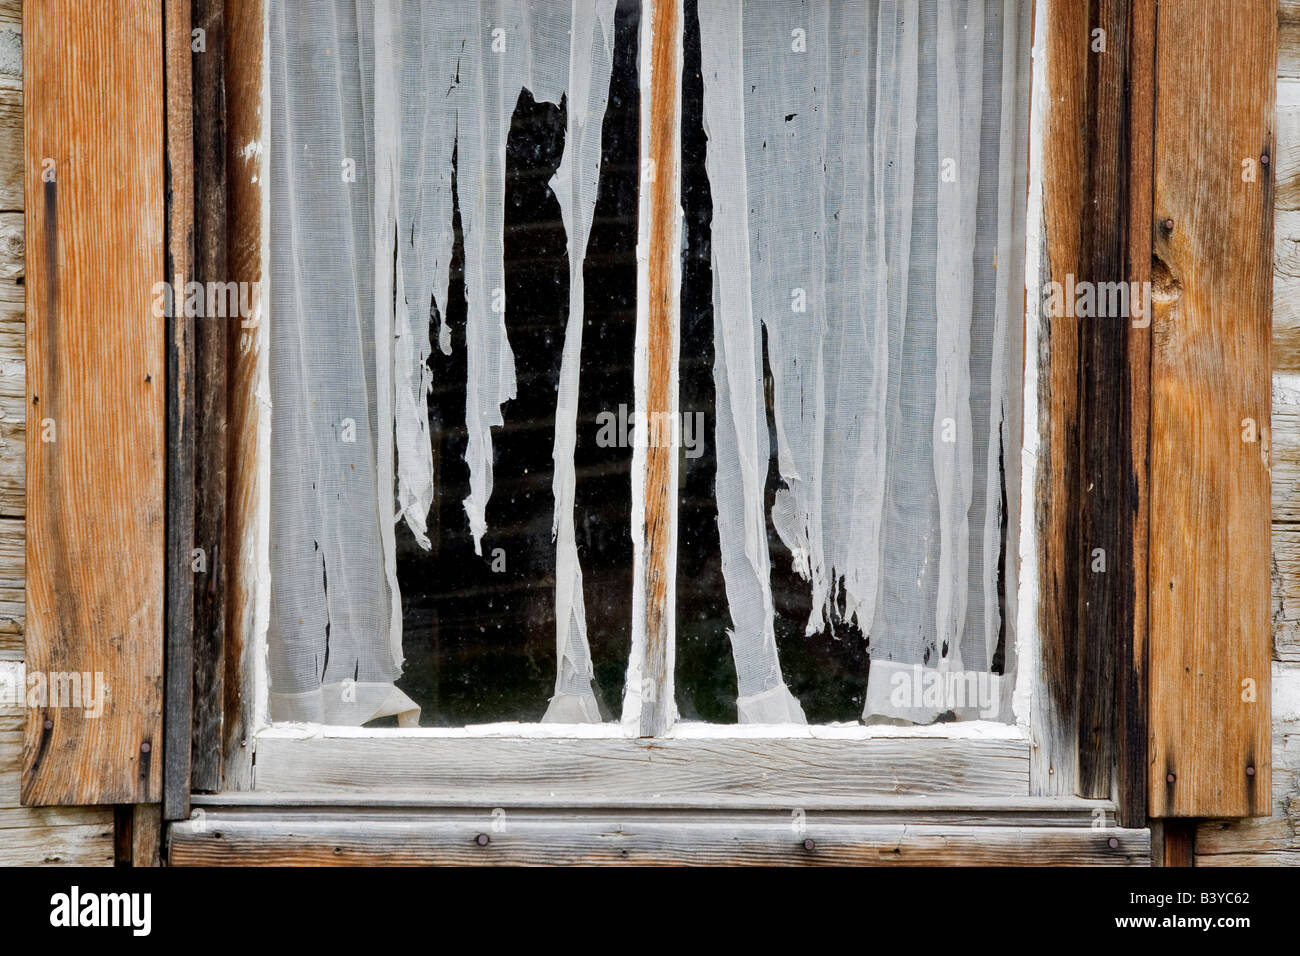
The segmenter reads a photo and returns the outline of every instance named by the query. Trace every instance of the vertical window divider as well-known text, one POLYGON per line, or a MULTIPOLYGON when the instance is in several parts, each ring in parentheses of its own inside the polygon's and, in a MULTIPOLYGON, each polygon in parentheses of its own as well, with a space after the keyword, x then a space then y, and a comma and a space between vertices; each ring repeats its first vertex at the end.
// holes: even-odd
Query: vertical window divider
POLYGON ((680 198, 682 0, 648 0, 643 8, 642 37, 641 165, 638 236, 638 294, 635 372, 638 431, 633 460, 633 528, 634 554, 633 638, 624 708, 624 725, 634 736, 660 737, 674 721, 673 686, 678 470, 678 400, 682 218, 680 198))

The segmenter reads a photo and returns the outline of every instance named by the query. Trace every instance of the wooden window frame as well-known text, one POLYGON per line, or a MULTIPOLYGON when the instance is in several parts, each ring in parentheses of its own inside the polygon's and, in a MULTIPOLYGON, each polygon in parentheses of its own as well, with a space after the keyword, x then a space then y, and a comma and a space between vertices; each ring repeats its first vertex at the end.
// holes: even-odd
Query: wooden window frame
MULTIPOLYGON (((340 783, 336 765, 358 766, 351 754, 385 740, 391 757, 369 759, 382 765, 382 777, 424 790, 455 775, 456 766, 483 764, 500 767, 505 792, 539 794, 570 791, 572 763, 593 750, 642 769, 621 786, 641 799, 705 791, 720 795, 753 786, 752 769, 739 757, 749 755, 772 775, 801 748, 816 754, 811 775, 806 765, 771 791, 798 800, 843 790, 847 778, 860 798, 883 793, 938 795, 949 783, 949 772, 960 766, 969 793, 1015 799, 1029 796, 1030 738, 1025 714, 1016 724, 969 727, 947 724, 905 729, 812 727, 799 736, 729 725, 670 725, 671 660, 677 512, 677 448, 652 444, 634 449, 632 499, 642 510, 633 521, 634 571, 632 652, 647 692, 634 734, 618 723, 604 724, 550 747, 555 729, 542 725, 387 730, 269 724, 262 675, 256 670, 246 678, 257 757, 254 787, 306 792, 340 783), (702 782, 692 783, 688 775, 671 788, 652 756, 660 752, 679 754, 702 782), (520 739, 528 739, 530 752, 557 755, 541 761, 516 759, 520 739), (867 749, 853 743, 880 740, 867 749)), ((648 252, 639 258, 636 408, 648 420, 677 415, 677 360, 679 351, 680 265, 681 61, 684 23, 682 0, 653 0, 642 20, 642 111, 641 164, 652 164, 656 175, 642 180, 638 244, 648 252)), ((259 535, 264 531, 267 459, 261 447, 241 459, 257 466, 259 535)), ((266 373, 260 348, 253 347, 251 377, 261 384, 266 373)), ((259 249, 262 275, 267 275, 269 241, 263 232, 259 249)), ((270 142, 263 109, 258 141, 270 142)), ((255 600, 264 575, 246 583, 255 600)), ((245 174, 264 183, 264 172, 249 167, 245 174)), ((601 776, 591 767, 580 776, 591 782, 601 776)), ((260 618, 252 641, 264 641, 260 618)), ((261 407, 258 429, 265 427, 266 408, 261 407)))
MULTIPOLYGON (((428 729, 404 731, 266 726, 263 657, 267 612, 269 397, 261 318, 232 327, 172 319, 158 357, 166 362, 166 533, 159 664, 163 678, 162 771, 113 801, 163 802, 174 862, 250 861, 276 842, 312 861, 404 852, 366 821, 385 806, 408 825, 413 858, 424 861, 530 860, 543 853, 564 809, 564 845, 581 858, 620 859, 601 838, 611 813, 638 813, 632 846, 646 859, 691 861, 752 837, 754 859, 786 861, 830 844, 830 862, 860 862, 906 845, 905 862, 932 861, 948 847, 953 862, 1146 862, 1152 817, 1268 814, 1267 561, 1263 569, 1263 635, 1243 623, 1240 644, 1214 642, 1213 627, 1256 601, 1250 568, 1232 572, 1244 595, 1184 612, 1164 598, 1163 582, 1182 573, 1151 525, 1153 513, 1185 530, 1194 510, 1176 502, 1212 488, 1224 467, 1254 467, 1235 445, 1214 449, 1229 465, 1200 461, 1187 483, 1165 498, 1178 428, 1163 403, 1201 369, 1180 360, 1179 335, 1224 332, 1197 282, 1234 305, 1267 369, 1268 294, 1257 296, 1271 263, 1271 95, 1276 59, 1276 18, 1248 10, 1261 42, 1224 31, 1247 51, 1245 92, 1226 90, 1222 103, 1254 106, 1221 150, 1178 112, 1210 79, 1159 83, 1189 51, 1202 57, 1210 78, 1223 66, 1196 31, 1235 21, 1230 0, 1214 0, 1190 29, 1176 0, 1035 0, 1029 227, 1038 251, 1039 296, 1027 295, 1023 487, 1034 503, 1021 530, 1021 617, 1014 726, 812 729, 797 738, 732 727, 681 726, 665 738, 667 692, 643 709, 637 738, 605 726, 581 737, 526 737, 428 729), (1242 212, 1204 214, 1163 164, 1189 143, 1232 163, 1244 142, 1263 159, 1263 197, 1246 190, 1242 212), (1158 296, 1154 329, 1046 315, 1042 283, 1067 274, 1079 281, 1154 282, 1158 296), (1171 675, 1180 660, 1257 670, 1262 643, 1262 706, 1248 718, 1198 712, 1171 675), (1249 261, 1236 272, 1208 261, 1197 237, 1234 243, 1249 261), (510 814, 511 840, 485 839, 485 809, 510 814), (1201 733, 1222 730, 1201 759, 1180 724, 1201 733), (1212 768, 1248 769, 1249 781, 1205 783, 1212 768), (183 573, 196 546, 210 556, 207 578, 183 573), (1182 232, 1165 224, 1180 203, 1192 221, 1182 232), (1106 550, 1108 574, 1092 574, 1088 554, 1106 550), (1241 223, 1269 226, 1262 242, 1241 223), (1102 29, 1106 55, 1089 49, 1102 29), (983 836, 953 834, 977 822, 983 836), (1149 670, 1167 679, 1147 688, 1149 670)), ((168 275, 262 285, 270 231, 265 185, 265 0, 164 0, 160 33, 166 122, 160 139, 169 185, 161 240, 168 275), (190 55, 193 28, 206 30, 208 54, 190 55)), ((641 237, 648 251, 638 274, 638 408, 676 412, 681 0, 645 0, 642 149, 660 173, 641 197, 641 237)), ((634 590, 641 670, 657 687, 669 690, 676 479, 670 449, 637 450, 634 590)), ((29 354, 36 353, 30 390, 51 391, 36 370, 58 366, 59 348, 41 337, 59 256, 36 243, 51 221, 38 181, 47 116, 28 106, 29 354)), ((106 789, 51 786, 58 734, 28 714, 24 791, 27 802, 97 802, 106 789)), ((1246 375, 1215 410, 1233 417, 1237 400, 1262 426, 1267 469, 1267 388, 1246 375)), ((34 606, 28 661, 57 664, 58 644, 40 636, 41 609, 34 606)), ((30 483, 28 506, 34 530, 58 500, 30 483)), ((39 589, 52 566, 29 540, 29 573, 39 589)), ((1219 530, 1248 551, 1254 515, 1219 530)), ((1207 573, 1199 553, 1181 583, 1196 586, 1207 573)), ((1246 509, 1259 493, 1258 471, 1245 470, 1246 509)), ((1204 692, 1223 711, 1235 698, 1214 687, 1204 692)), ((1269 526, 1266 477, 1259 520, 1269 526)), ((28 442, 29 473, 41 463, 28 442)))
MULTIPOLYGON (((386 730, 266 725, 264 694, 256 673, 244 676, 242 722, 240 748, 226 751, 236 779, 250 780, 255 791, 307 794, 337 802, 373 789, 436 801, 585 802, 608 806, 777 806, 804 808, 826 804, 866 811, 883 799, 945 800, 959 786, 964 797, 1007 808, 1056 806, 1065 815, 1097 811, 1096 846, 1131 857, 1131 838, 1110 846, 1117 805, 1109 789, 1080 796, 1063 768, 1074 756, 1051 708, 1041 708, 1041 727, 1031 726, 1030 707, 1048 691, 1026 667, 1020 679, 1031 701, 1012 725, 969 728, 958 725, 910 728, 813 728, 796 738, 721 726, 680 726, 664 738, 671 692, 667 663, 672 633, 671 582, 674 571, 676 469, 671 448, 636 450, 633 499, 645 508, 634 527, 636 627, 633 648, 642 672, 659 691, 643 709, 638 736, 629 737, 619 725, 602 726, 577 739, 540 736, 547 728, 523 728, 524 736, 495 736, 494 728, 386 730), (249 737, 256 743, 256 772, 246 768, 249 737)), ((643 20, 643 160, 654 161, 657 174, 642 195, 640 240, 649 252, 639 263, 639 279, 637 405, 648 413, 676 413, 679 287, 679 216, 681 1, 655 0, 643 20)), ((264 408, 252 402, 242 407, 250 417, 232 422, 232 441, 246 450, 232 462, 232 486, 257 490, 230 496, 244 510, 231 515, 232 527, 246 529, 236 547, 244 547, 265 533, 265 477, 251 467, 263 453, 264 408)), ((232 207, 231 233, 250 246, 239 259, 265 267, 266 224, 259 151, 229 179, 248 188, 247 219, 232 207)), ((244 555, 234 576, 229 634, 242 619, 244 640, 258 655, 257 553, 244 555)), ((255 349, 235 356, 232 394, 255 392, 266 380, 255 349)), ((262 92, 261 59, 250 56, 246 38, 238 61, 226 64, 233 85, 262 92)), ((230 117, 231 144, 269 141, 264 110, 252 117, 230 117)), ((1033 629, 1020 637, 1022 663, 1035 660, 1033 629)), ((253 31, 260 3, 235 4, 250 20, 244 37, 253 31)))
MULTIPOLYGON (((1014 725, 973 735, 951 725, 894 732, 860 728, 834 734, 816 727, 800 738, 761 736, 731 727, 694 728, 698 735, 665 737, 667 694, 660 692, 642 714, 639 737, 628 738, 618 725, 598 728, 582 739, 493 737, 491 729, 398 731, 265 725, 265 691, 256 667, 243 675, 238 749, 227 736, 229 775, 256 790, 314 794, 336 800, 375 787, 398 794, 417 792, 453 802, 475 798, 528 803, 600 793, 599 803, 727 805, 736 800, 804 807, 835 793, 843 805, 866 811, 883 797, 939 800, 954 789, 1011 808, 1045 797, 1058 798, 1065 812, 1077 812, 1081 796, 1110 823, 1117 807, 1109 782, 1117 770, 1122 785, 1133 778, 1138 759, 1117 767, 1112 735, 1079 734, 1079 711, 1044 705, 1056 689, 1047 677, 1059 651, 1032 629, 1019 636, 1022 685, 1031 700, 1014 725), (256 772, 251 768, 250 740, 256 749, 256 772)), ((653 158, 658 174, 642 199, 641 236, 649 252, 639 266, 639 330, 649 362, 637 368, 638 407, 650 412, 676 412, 675 365, 678 330, 678 168, 680 152, 681 0, 651 2, 643 79, 643 155, 653 158)), ((1035 79, 1095 102, 1104 89, 1087 142, 1070 143, 1070 154, 1084 157, 1082 168, 1040 167, 1042 215, 1091 216, 1092 249, 1077 248, 1079 278, 1122 275, 1129 189, 1117 176, 1105 181, 1088 164, 1126 139, 1123 76, 1089 74, 1086 61, 1066 54, 1089 34, 1090 18, 1039 2, 1035 15, 1051 10, 1041 37, 1049 51, 1035 79), (1063 209, 1069 174, 1091 177, 1069 196, 1077 206, 1063 209)), ((265 460, 266 406, 250 398, 266 385, 260 349, 239 347, 232 362, 232 444, 245 450, 232 459, 232 492, 235 569, 227 633, 260 658, 265 611, 258 608, 258 579, 265 550, 266 478, 255 465, 265 460)), ((675 515, 671 449, 647 449, 634 464, 635 498, 646 509, 634 528, 636 590, 642 674, 666 689, 675 515)), ((232 145, 268 142, 261 57, 249 55, 263 5, 251 2, 232 5, 244 17, 239 58, 226 62, 231 87, 241 90, 228 122, 232 145)), ((232 169, 231 233, 245 249, 231 258, 248 264, 250 282, 265 274, 267 220, 260 151, 243 149, 243 168, 232 169)), ((1062 351, 1052 339, 1051 405, 1039 439, 1046 445, 1059 439, 1061 423, 1088 384, 1099 403, 1116 402, 1118 390, 1141 392, 1126 374, 1077 385, 1061 377, 1062 351)), ((1094 690, 1085 701, 1104 709, 1121 652, 1109 633, 1078 660, 1094 690)), ((1047 495, 1037 528, 1081 521, 1077 482, 1063 495, 1047 495)), ((1048 533, 1034 542, 1039 564, 1082 577, 1063 537, 1048 533)), ((1128 435, 1098 449, 1098 477, 1108 478, 1129 455, 1128 435)), ((1108 33, 1126 40, 1128 9, 1122 2, 1106 10, 1108 33)), ((1025 317, 1031 345, 1054 330, 1029 326, 1039 314, 1031 301, 1025 317)), ((1041 138, 1068 136, 1050 115, 1037 120, 1041 138)), ((1042 601, 1044 622, 1066 612, 1054 591, 1042 601)), ((1126 42, 1122 52, 1106 61, 1126 74, 1130 67, 1126 42)), ((1117 614, 1074 626, 1115 627, 1117 614)), ((1039 144, 1039 159, 1060 149, 1055 142, 1039 144)), ((1145 813, 1134 807, 1129 825, 1145 826, 1145 813)), ((1099 330, 1093 348, 1116 348, 1099 330)), ((1129 715, 1122 726, 1141 728, 1141 718, 1129 715)), ((1099 846, 1109 847, 1110 832, 1097 834, 1099 846)), ((1052 261, 1050 273, 1065 272, 1064 262, 1052 261)), ((1117 564, 1130 564, 1120 546, 1117 564)))

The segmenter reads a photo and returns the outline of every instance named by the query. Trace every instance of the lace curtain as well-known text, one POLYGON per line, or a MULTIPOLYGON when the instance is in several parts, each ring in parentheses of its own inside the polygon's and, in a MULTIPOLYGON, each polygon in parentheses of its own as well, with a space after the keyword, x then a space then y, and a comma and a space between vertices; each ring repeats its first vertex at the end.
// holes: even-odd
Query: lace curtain
MULTIPOLYGON (((791 560, 813 593, 807 638, 820 640, 829 620, 852 621, 869 640, 871 667, 864 717, 918 721, 1005 713, 1010 668, 1015 507, 1003 495, 1016 487, 1019 405, 1013 383, 1020 360, 1029 9, 1025 0, 698 0, 713 227, 718 525, 743 723, 803 723, 803 711, 782 677, 774 633, 771 560, 791 560), (953 675, 984 679, 976 698, 898 694, 900 688, 953 687, 953 675), (764 493, 773 442, 781 481, 770 517, 783 547, 770 554, 764 493), (774 385, 775 435, 768 435, 763 340, 774 385)), ((394 529, 401 520, 424 547, 435 485, 427 409, 433 316, 441 317, 435 344, 446 353, 453 201, 462 215, 465 257, 469 532, 480 549, 492 487, 492 430, 515 391, 515 362, 507 337, 503 245, 506 139, 520 90, 568 108, 563 160, 552 182, 568 240, 571 291, 554 425, 557 680, 545 721, 597 722, 574 521, 574 465, 583 320, 583 263, 593 218, 612 60, 614 0, 325 0, 270 4, 271 200, 270 380, 272 405, 270 698, 272 719, 357 724, 388 715, 414 725, 420 708, 394 686, 403 664, 394 529)))
MULTIPOLYGON (((547 721, 597 721, 573 520, 578 371, 582 326, 582 265, 595 206, 601 130, 611 72, 614 0, 576 0, 570 5, 539 0, 333 0, 312 4, 273 3, 270 11, 271 181, 271 260, 270 372, 272 399, 270 702, 272 719, 354 724, 395 714, 403 725, 417 722, 418 706, 393 686, 402 666, 400 601, 395 572, 394 522, 404 520, 423 547, 435 480, 427 414, 431 311, 445 318, 453 237, 453 152, 457 169, 456 192, 464 229, 470 495, 464 505, 477 551, 486 527, 484 510, 492 488, 491 427, 502 425, 501 405, 515 396, 514 358, 506 337, 503 249, 506 138, 521 89, 550 104, 568 99, 564 158, 551 184, 561 206, 571 264, 571 300, 556 417, 555 462, 558 675, 547 721)), ((452 339, 443 319, 437 342, 447 352, 452 339)))
POLYGON ((770 364, 780 485, 770 517, 786 553, 813 593, 808 638, 824 632, 829 618, 854 623, 868 637, 871 661, 864 716, 927 723, 950 711, 957 717, 997 716, 1010 690, 992 669, 1006 617, 998 601, 1012 568, 1004 543, 1003 468, 1015 469, 1018 405, 1011 384, 1021 336, 1029 4, 996 0, 852 0, 848 2, 699 0, 712 223, 719 526, 742 722, 804 722, 802 710, 783 682, 774 635, 764 497, 770 445, 763 391, 763 335, 770 364))

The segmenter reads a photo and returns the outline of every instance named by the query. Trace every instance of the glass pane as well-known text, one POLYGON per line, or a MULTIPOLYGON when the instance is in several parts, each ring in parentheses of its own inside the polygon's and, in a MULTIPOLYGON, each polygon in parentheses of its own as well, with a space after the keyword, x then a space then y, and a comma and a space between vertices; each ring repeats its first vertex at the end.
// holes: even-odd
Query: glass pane
POLYGON ((631 640, 630 447, 600 440, 600 413, 632 404, 638 151, 637 4, 604 0, 554 4, 505 0, 486 11, 476 0, 342 0, 301 10, 273 4, 270 17, 272 303, 269 316, 272 413, 270 694, 272 719, 348 724, 454 725, 500 721, 596 722, 617 715, 631 640))
POLYGON ((684 451, 679 546, 677 703, 684 719, 747 723, 906 722, 1009 718, 1013 579, 1007 517, 1016 510, 1015 473, 1022 311, 1029 4, 998 0, 743 4, 734 0, 687 0, 683 196, 690 240, 682 303, 682 409, 699 420, 707 440, 684 451))

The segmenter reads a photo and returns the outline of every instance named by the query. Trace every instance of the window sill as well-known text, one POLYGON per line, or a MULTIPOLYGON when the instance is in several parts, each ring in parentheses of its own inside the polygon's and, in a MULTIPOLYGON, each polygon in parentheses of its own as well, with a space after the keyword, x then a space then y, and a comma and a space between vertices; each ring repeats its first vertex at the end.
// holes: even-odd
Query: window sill
POLYGON ((257 793, 196 796, 193 818, 170 826, 168 858, 171 865, 562 865, 566 864, 685 865, 1150 865, 1150 831, 1114 827, 1113 804, 1106 801, 1033 798, 1002 800, 880 798, 854 803, 823 799, 817 807, 765 807, 617 806, 608 801, 580 806, 571 801, 546 806, 483 802, 440 806, 415 794, 323 798, 317 794, 257 793))

